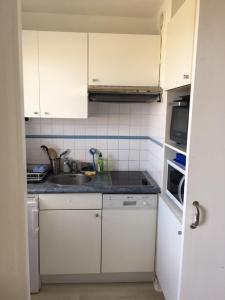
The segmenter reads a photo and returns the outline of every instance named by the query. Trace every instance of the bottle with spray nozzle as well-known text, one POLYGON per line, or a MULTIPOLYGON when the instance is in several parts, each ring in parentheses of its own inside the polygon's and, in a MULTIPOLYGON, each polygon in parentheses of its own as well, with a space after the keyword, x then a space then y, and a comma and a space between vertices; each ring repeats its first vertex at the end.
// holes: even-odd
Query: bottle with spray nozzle
POLYGON ((100 151, 97 161, 97 167, 98 173, 103 174, 104 172, 104 160, 101 152, 100 151))

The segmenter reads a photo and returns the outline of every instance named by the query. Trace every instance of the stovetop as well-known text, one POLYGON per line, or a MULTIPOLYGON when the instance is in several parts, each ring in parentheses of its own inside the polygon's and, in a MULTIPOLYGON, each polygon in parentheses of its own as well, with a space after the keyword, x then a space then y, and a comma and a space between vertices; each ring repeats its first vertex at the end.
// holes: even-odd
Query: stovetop
POLYGON ((151 184, 146 177, 143 172, 139 171, 111 171, 110 173, 113 187, 114 186, 150 186, 151 184))

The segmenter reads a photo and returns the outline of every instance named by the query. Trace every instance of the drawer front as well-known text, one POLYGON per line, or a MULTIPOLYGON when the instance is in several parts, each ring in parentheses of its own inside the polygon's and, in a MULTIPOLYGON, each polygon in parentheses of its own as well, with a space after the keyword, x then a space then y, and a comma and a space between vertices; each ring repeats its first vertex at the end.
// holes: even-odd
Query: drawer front
POLYGON ((40 210, 61 209, 101 209, 102 207, 102 194, 98 193, 79 193, 75 194, 40 194, 39 197, 39 204, 40 210))

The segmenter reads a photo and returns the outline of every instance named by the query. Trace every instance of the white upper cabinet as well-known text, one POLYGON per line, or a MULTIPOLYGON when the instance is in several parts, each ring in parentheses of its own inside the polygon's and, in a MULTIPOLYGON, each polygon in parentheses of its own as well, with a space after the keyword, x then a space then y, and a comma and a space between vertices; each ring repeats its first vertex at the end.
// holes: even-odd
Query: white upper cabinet
POLYGON ((23 73, 24 95, 24 103, 25 117, 40 117, 40 113, 39 90, 39 85, 38 62, 38 35, 37 31, 23 31, 22 39, 23 51, 23 73))
POLYGON ((166 51, 165 74, 165 88, 166 90, 186 85, 191 83, 192 60, 193 54, 194 33, 195 29, 195 16, 196 0, 186 0, 171 20, 168 26, 167 37, 166 51))
POLYGON ((86 118, 88 101, 87 96, 87 33, 57 32, 43 32, 38 32, 39 40, 39 63, 40 85, 40 95, 41 117, 52 118, 86 118))
POLYGON ((159 35, 108 34, 91 33, 89 36, 89 85, 108 85, 141 86, 158 86, 159 82, 159 72, 160 50, 160 39, 159 35))

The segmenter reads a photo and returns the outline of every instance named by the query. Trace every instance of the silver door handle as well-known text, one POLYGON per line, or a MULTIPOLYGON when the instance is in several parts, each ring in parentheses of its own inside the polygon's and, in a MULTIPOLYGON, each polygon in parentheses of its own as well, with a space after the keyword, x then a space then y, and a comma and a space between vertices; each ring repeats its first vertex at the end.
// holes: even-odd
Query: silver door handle
POLYGON ((195 201, 192 203, 193 205, 196 209, 196 213, 194 222, 190 225, 191 230, 192 229, 196 229, 199 225, 200 221, 200 205, 198 201, 195 201))

